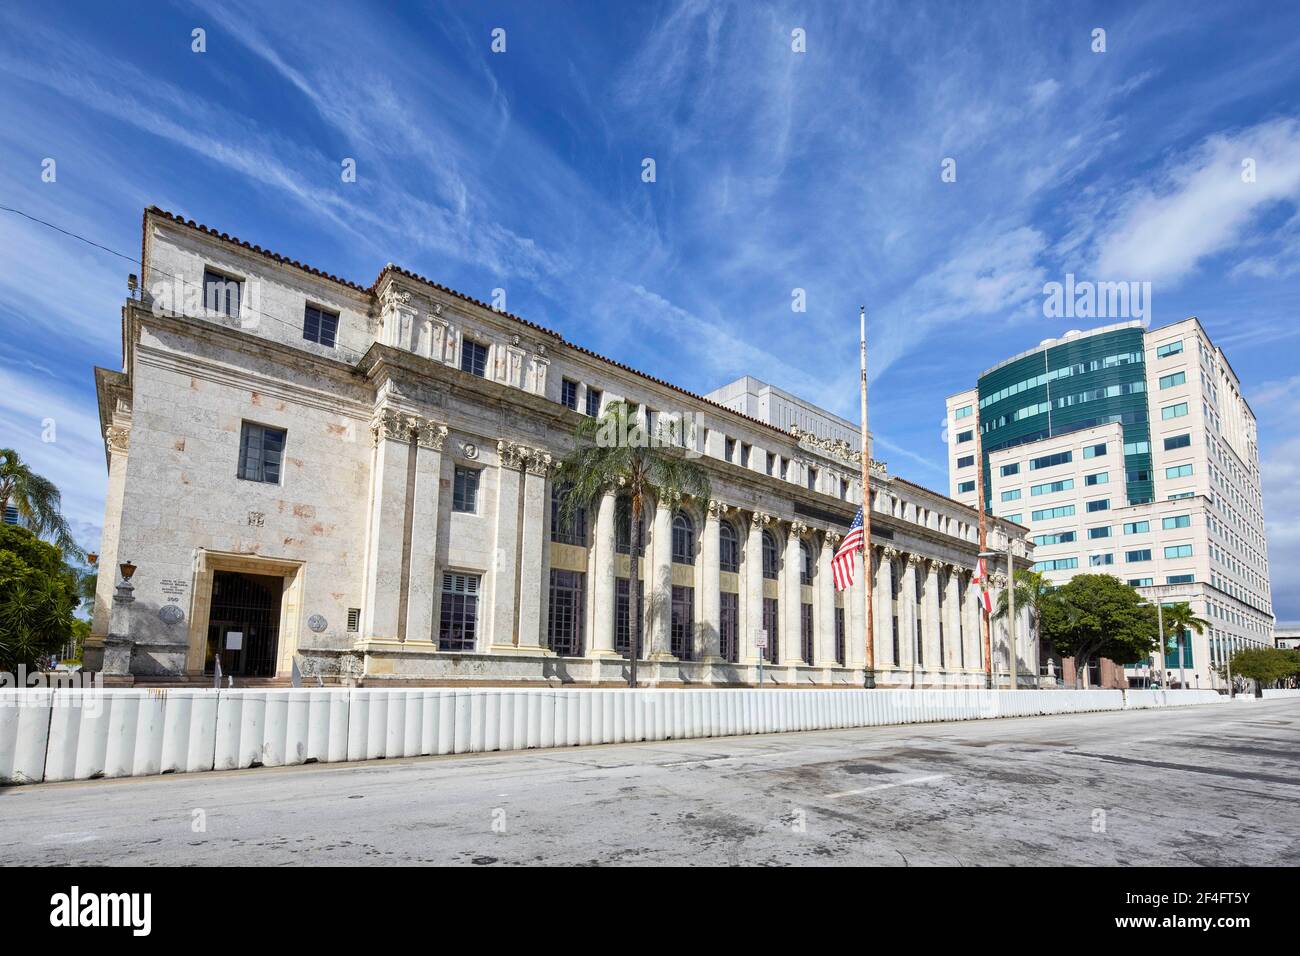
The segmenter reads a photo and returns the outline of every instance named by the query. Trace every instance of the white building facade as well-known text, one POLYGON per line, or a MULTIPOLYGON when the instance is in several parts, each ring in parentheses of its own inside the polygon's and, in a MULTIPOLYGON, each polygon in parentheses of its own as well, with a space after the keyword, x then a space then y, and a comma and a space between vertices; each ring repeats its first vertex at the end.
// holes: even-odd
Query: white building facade
MULTIPOLYGON (((123 307, 123 370, 95 370, 109 471, 101 577, 86 665, 136 682, 208 681, 216 668, 239 679, 285 680, 295 665, 307 677, 369 684, 498 683, 623 684, 633 613, 644 614, 641 679, 658 686, 756 684, 762 652, 766 681, 789 685, 862 686, 865 668, 864 581, 837 595, 828 563, 860 502, 859 455, 839 435, 771 424, 759 408, 743 413, 603 358, 551 332, 390 264, 366 289, 151 207, 145 214, 142 294, 123 307), (553 465, 572 448, 576 423, 618 398, 632 403, 653 432, 680 421, 678 452, 696 458, 710 474, 710 500, 656 501, 646 515, 638 580, 630 581, 630 518, 615 488, 570 527, 557 523, 553 465), (135 567, 126 589, 116 568, 135 567)), ((977 551, 977 517, 969 507, 891 475, 873 464, 873 584, 877 680, 883 686, 984 686, 977 590, 969 585, 977 551)), ((993 521, 995 547, 1012 540, 1027 567, 1033 551, 1016 525, 993 521)), ((1008 672, 1006 623, 993 629, 994 674, 1008 672)), ((1018 646, 1020 672, 1037 673, 1035 648, 1018 646)))
MULTIPOLYGON (((1059 584, 1080 573, 1109 573, 1138 588, 1147 599, 1167 604, 1185 601, 1210 625, 1204 634, 1185 633, 1178 651, 1166 655, 1170 681, 1192 687, 1225 687, 1213 669, 1240 647, 1272 645, 1274 625, 1260 478, 1256 422, 1228 360, 1194 317, 1151 331, 1132 321, 1051 339, 984 372, 977 387, 947 398, 951 495, 966 504, 977 505, 977 444, 983 444, 987 507, 991 513, 1029 528, 1037 570, 1059 584)), ((1143 683, 1152 676, 1148 665, 1129 668, 1132 683, 1143 683)))

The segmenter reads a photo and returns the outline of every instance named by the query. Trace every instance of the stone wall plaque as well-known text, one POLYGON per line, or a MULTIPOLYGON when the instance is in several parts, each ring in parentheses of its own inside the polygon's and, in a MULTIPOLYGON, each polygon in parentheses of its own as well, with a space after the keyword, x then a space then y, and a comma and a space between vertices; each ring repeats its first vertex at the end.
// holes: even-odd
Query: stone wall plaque
POLYGON ((158 615, 160 620, 165 624, 169 626, 173 626, 182 622, 185 618, 185 614, 182 608, 177 604, 172 604, 168 603, 159 608, 158 615))
POLYGON ((307 624, 310 630, 316 633, 320 633, 326 630, 328 626, 327 618, 320 614, 314 614, 309 617, 307 624))

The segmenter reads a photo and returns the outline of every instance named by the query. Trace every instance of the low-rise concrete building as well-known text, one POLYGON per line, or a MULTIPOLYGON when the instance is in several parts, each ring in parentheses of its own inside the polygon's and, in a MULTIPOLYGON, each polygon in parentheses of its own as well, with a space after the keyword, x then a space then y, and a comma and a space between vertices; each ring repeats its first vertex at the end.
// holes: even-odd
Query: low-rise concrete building
MULTIPOLYGON (((282 680, 296 663, 307 676, 373 682, 529 682, 622 683, 632 614, 644 611, 643 680, 661 685, 757 683, 760 633, 767 632, 766 678, 787 685, 862 685, 865 656, 863 579, 837 595, 828 562, 860 503, 860 453, 837 431, 818 432, 817 415, 778 425, 770 403, 737 410, 595 354, 560 335, 391 264, 366 288, 154 208, 145 211, 141 292, 123 306, 123 369, 95 370, 109 475, 100 582, 86 664, 144 680, 205 679, 219 663, 224 674, 282 680), (615 489, 571 526, 559 526, 551 466, 572 447, 575 425, 617 398, 636 404, 641 422, 707 467, 711 500, 658 501, 647 515, 639 581, 630 582, 630 519, 615 489), (119 565, 135 566, 130 588, 117 588, 119 565)), ((876 462, 872 487, 876 664, 881 685, 984 686, 978 603, 970 579, 978 551, 977 516, 969 507, 897 477, 876 462)), ((1033 558, 1022 527, 994 518, 989 545, 1002 549, 1010 538, 1026 566, 1033 558)), ((993 624, 995 669, 1007 672, 1006 622, 993 624)), ((1022 640, 1018 666, 1025 676, 1038 673, 1036 649, 1022 640)))

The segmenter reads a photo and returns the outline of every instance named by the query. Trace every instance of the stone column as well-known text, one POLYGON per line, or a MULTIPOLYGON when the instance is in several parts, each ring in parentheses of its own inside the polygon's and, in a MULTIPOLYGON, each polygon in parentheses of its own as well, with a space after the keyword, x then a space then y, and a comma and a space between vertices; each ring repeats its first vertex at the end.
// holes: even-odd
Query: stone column
POLYGON ((720 522, 725 506, 720 501, 712 500, 707 503, 700 553, 701 592, 699 599, 701 659, 709 662, 721 660, 720 645, 720 522))
MULTIPOLYGON (((831 561, 840 538, 839 533, 827 532, 823 537, 814 580, 816 593, 816 660, 812 663, 827 667, 836 665, 836 631, 835 592, 831 561)), ((848 637, 846 616, 846 655, 848 637)))
POLYGON ((801 609, 802 605, 800 565, 802 559, 800 545, 802 534, 808 529, 805 524, 795 521, 789 527, 784 549, 780 576, 782 647, 780 658, 781 664, 810 663, 803 661, 801 641, 801 609))
POLYGON ((520 497, 522 485, 521 468, 527 449, 512 442, 499 441, 497 447, 498 462, 495 513, 494 555, 488 605, 491 616, 490 642, 492 650, 516 652, 516 608, 520 544, 519 536, 520 497))
POLYGON ((550 454, 538 449, 532 449, 525 462, 522 527, 520 537, 520 568, 518 642, 520 651, 539 653, 546 651, 546 629, 549 600, 549 572, 547 554, 549 540, 548 527, 548 476, 552 462, 550 454))
POLYGON ((656 500, 648 553, 651 570, 649 577, 652 590, 647 609, 647 617, 650 633, 651 660, 673 659, 670 636, 672 585, 671 538, 673 512, 676 502, 669 499, 656 500))
POLYGON ((738 636, 739 646, 738 659, 740 663, 755 664, 759 659, 759 652, 754 643, 757 633, 763 628, 763 604, 764 582, 762 563, 762 533, 767 524, 772 520, 770 516, 761 512, 753 512, 751 518, 743 565, 745 606, 741 632, 738 636))
POLYGON ((854 582, 841 594, 846 613, 846 658, 848 666, 860 668, 865 666, 865 612, 863 588, 865 584, 861 573, 855 573, 854 582))
POLYGON ((944 567, 946 578, 944 597, 944 641, 946 669, 951 672, 959 672, 963 666, 962 625, 962 610, 959 599, 958 577, 960 570, 956 565, 949 563, 944 567))
POLYGON ((384 408, 372 419, 371 428, 375 444, 372 475, 362 634, 366 639, 397 640, 404 634, 405 622, 403 616, 404 552, 407 540, 408 480, 413 449, 411 439, 413 430, 420 421, 414 416, 384 408))
POLYGON ((594 571, 593 594, 593 623, 589 656, 598 657, 612 657, 619 656, 614 649, 614 624, 616 544, 615 529, 616 498, 613 492, 607 492, 601 496, 595 526, 593 566, 594 571))
POLYGON ((875 659, 877 667, 897 667, 898 661, 894 659, 893 636, 893 601, 892 597, 894 558, 897 554, 896 549, 886 547, 879 552, 875 586, 876 590, 873 606, 873 613, 875 625, 876 649, 875 659))
POLYGON ((440 595, 437 554, 439 503, 443 445, 448 433, 448 426, 424 420, 416 431, 416 459, 414 496, 412 506, 407 612, 405 635, 406 641, 437 641, 435 613, 440 595))
POLYGON ((901 575, 898 604, 899 654, 899 665, 902 669, 911 671, 915 664, 916 577, 916 566, 920 559, 918 555, 904 554, 900 563, 899 568, 901 575))
POLYGON ((924 643, 924 664, 927 671, 938 673, 943 669, 943 662, 940 636, 939 563, 933 560, 927 560, 924 566, 925 582, 922 639, 924 643))
MULTIPOLYGON (((999 674, 1005 676, 1008 672, 1009 659, 1007 652, 1007 618, 991 618, 990 645, 993 660, 993 670, 995 677, 995 686, 999 674)), ((995 612, 997 607, 997 593, 1005 588, 1006 582, 1005 576, 999 573, 990 574, 991 591, 990 596, 995 612)))
POLYGON ((964 604, 963 641, 965 649, 965 666, 968 671, 983 673, 981 625, 982 610, 980 603, 980 590, 973 580, 973 571, 964 568, 962 572, 966 582, 966 599, 964 604))

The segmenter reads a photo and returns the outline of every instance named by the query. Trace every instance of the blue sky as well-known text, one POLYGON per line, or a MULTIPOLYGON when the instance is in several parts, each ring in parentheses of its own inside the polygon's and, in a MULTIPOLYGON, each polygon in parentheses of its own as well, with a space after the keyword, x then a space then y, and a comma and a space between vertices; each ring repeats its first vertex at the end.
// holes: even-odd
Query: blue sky
MULTIPOLYGON (((1260 420, 1274 597, 1280 620, 1300 620, 1300 588, 1290 571, 1300 554, 1300 377, 1291 358, 1300 348, 1300 7, 1282 4, 894 3, 532 3, 154 5, 7 3, 0 12, 0 202, 137 256, 141 209, 152 203, 366 285, 391 260, 481 299, 504 287, 508 308, 607 355, 700 392, 749 372, 855 419, 857 305, 867 303, 872 331, 872 431, 893 472, 945 491, 944 399, 994 362, 1081 323, 1043 318, 1042 284, 1065 277, 1152 282, 1155 325, 1197 314, 1230 359, 1260 420), (1241 183, 1241 159, 1255 159, 1257 181, 1241 183), (807 312, 791 312, 792 289, 806 289, 807 312), (343 159, 356 159, 357 182, 341 181, 343 159), (206 30, 206 53, 191 51, 193 29, 206 30), (956 182, 941 181, 943 159, 956 160, 956 182), (495 28, 505 29, 506 52, 490 50, 495 28), (1106 52, 1092 51, 1094 28, 1106 30, 1106 52), (44 159, 57 161, 55 182, 41 181, 44 159), (792 51, 793 30, 806 31, 806 53, 792 51), (656 182, 641 181, 645 158, 655 159, 656 182)), ((91 366, 120 367, 120 304, 132 264, 0 211, 0 437, 63 487, 68 511, 87 546, 97 545, 105 477, 91 366)))

